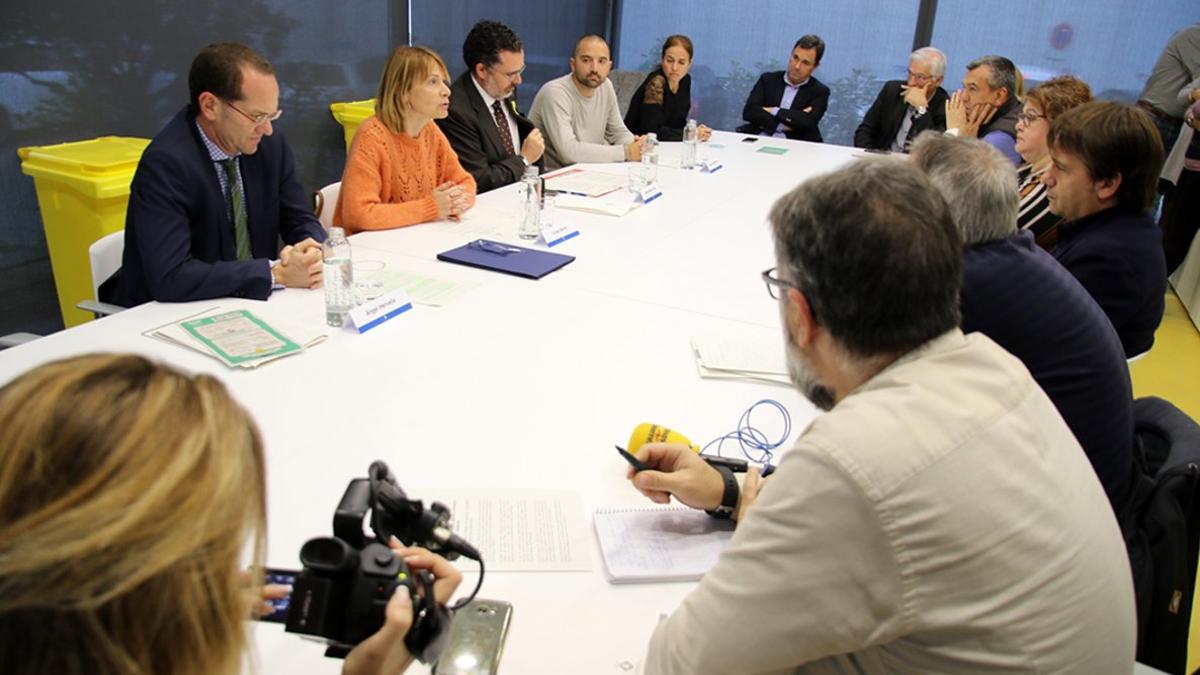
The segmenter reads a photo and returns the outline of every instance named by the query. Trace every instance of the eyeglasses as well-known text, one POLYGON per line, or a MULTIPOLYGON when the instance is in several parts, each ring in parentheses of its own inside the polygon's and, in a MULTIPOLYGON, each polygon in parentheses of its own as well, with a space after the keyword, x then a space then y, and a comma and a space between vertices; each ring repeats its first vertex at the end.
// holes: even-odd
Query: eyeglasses
POLYGON ((526 68, 526 66, 523 66, 519 69, 515 71, 506 73, 496 70, 494 66, 492 66, 488 68, 505 77, 510 81, 514 80, 522 75, 526 68))
POLYGON ((908 78, 917 82, 922 83, 927 82, 935 78, 933 76, 914 72, 908 69, 907 74, 908 78))
POLYGON ((224 103, 252 122, 255 126, 259 126, 267 122, 273 122, 279 119, 283 113, 283 109, 279 109, 272 113, 260 113, 253 116, 241 110, 230 101, 222 99, 224 103))
POLYGON ((1028 126, 1042 119, 1046 119, 1045 115, 1036 113, 1036 112, 1025 111, 1018 115, 1018 120, 1028 126))
POLYGON ((775 277, 777 268, 773 267, 762 272, 762 278, 767 288, 768 293, 773 299, 780 300, 784 295, 784 289, 793 288, 795 287, 775 277))

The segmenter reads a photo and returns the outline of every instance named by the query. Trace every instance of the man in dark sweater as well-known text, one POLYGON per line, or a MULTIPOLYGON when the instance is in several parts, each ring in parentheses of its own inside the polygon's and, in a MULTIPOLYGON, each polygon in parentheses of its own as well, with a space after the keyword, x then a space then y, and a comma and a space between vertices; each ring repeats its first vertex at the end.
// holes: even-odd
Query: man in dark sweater
POLYGON ((1021 360, 1058 410, 1088 456, 1115 511, 1119 513, 1128 497, 1133 471, 1133 429, 1131 384, 1120 340, 1104 313, 1072 275, 1036 244, 1029 233, 1018 234, 1016 176, 1011 164, 989 145, 973 140, 926 134, 914 143, 912 157, 946 199, 964 242, 964 277, 961 295, 963 332, 981 332, 1021 360))
POLYGON ((1120 338, 1128 358, 1149 350, 1164 310, 1166 272, 1160 233, 1150 213, 1157 198, 1156 186, 1165 155, 1158 133, 1146 114, 1132 106, 1110 102, 1093 102, 1071 109, 1053 122, 1048 137, 1052 163, 1044 178, 1051 211, 1064 219, 1052 255, 1078 279, 1109 317, 1120 338))
POLYGON ((1024 162, 1015 148, 1016 126, 1021 109, 1017 69, 1011 60, 1001 56, 992 55, 976 59, 967 64, 967 73, 962 82, 963 88, 955 92, 946 105, 946 124, 948 134, 980 138, 997 148, 1017 166, 1024 162))
POLYGON ((152 300, 178 302, 223 297, 265 299, 278 287, 316 288, 321 284, 321 247, 326 235, 313 213, 308 196, 296 178, 292 150, 272 123, 280 117, 279 88, 271 65, 260 55, 237 42, 209 45, 194 59, 188 77, 191 100, 155 137, 142 156, 130 188, 122 268, 100 287, 100 300, 128 307, 152 300))

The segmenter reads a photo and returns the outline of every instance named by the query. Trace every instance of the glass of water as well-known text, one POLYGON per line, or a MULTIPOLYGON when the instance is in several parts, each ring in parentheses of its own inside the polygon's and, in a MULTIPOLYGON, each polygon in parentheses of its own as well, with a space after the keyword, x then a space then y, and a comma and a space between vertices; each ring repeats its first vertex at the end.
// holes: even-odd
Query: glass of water
POLYGON ((356 260, 353 265, 356 301, 360 304, 376 299, 384 293, 384 285, 382 274, 387 265, 383 261, 375 260, 356 260))
POLYGON ((647 186, 649 178, 649 169, 648 165, 641 162, 628 163, 628 189, 630 193, 638 193, 647 186))

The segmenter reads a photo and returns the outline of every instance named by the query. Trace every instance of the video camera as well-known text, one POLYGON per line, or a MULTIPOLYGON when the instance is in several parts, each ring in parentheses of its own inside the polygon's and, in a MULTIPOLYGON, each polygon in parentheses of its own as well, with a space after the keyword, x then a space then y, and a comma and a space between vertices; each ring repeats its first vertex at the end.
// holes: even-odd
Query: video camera
POLYGON ((321 638, 329 644, 325 655, 343 659, 355 645, 378 631, 385 622, 385 606, 399 585, 407 586, 413 601, 413 623, 404 640, 409 651, 425 664, 436 660, 445 644, 454 609, 437 602, 433 593, 433 575, 423 570, 413 574, 404 562, 386 545, 392 535, 409 546, 421 546, 452 560, 461 555, 480 562, 479 586, 482 582, 482 561, 478 550, 450 530, 450 509, 435 501, 427 510, 421 501, 408 498, 384 463, 376 460, 369 468, 369 477, 351 480, 336 510, 333 523, 334 536, 313 538, 303 545, 299 554, 304 570, 295 578, 285 630, 321 638), (363 521, 369 510, 372 539, 363 532, 363 521))

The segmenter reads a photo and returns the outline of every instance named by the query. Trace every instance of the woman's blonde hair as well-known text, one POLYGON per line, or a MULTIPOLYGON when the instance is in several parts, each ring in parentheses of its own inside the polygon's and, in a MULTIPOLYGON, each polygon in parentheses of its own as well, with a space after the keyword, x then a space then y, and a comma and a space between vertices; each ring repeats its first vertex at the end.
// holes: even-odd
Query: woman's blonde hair
POLYGON ((404 129, 404 114, 408 108, 410 93, 414 86, 435 73, 439 73, 445 79, 449 78, 447 67, 441 57, 431 49, 421 46, 400 46, 394 50, 387 63, 380 81, 375 101, 375 113, 386 127, 394 133, 402 133, 404 129))
POLYGON ((137 356, 91 355, 45 364, 0 388, 0 660, 6 673, 82 673, 189 674, 237 672, 242 662, 250 604, 246 582, 238 573, 244 545, 252 541, 254 562, 261 562, 265 529, 265 468, 260 436, 251 419, 217 380, 205 375, 189 376, 137 356))

